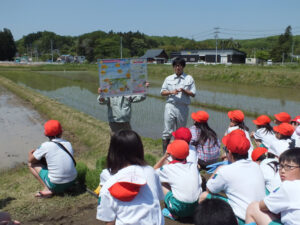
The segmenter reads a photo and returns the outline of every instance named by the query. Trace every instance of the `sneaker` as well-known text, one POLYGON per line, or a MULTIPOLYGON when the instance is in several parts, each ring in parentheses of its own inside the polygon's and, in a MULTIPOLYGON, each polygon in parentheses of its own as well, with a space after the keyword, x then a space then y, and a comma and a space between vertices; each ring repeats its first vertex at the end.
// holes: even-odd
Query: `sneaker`
POLYGON ((170 212, 167 208, 164 208, 162 211, 163 216, 168 218, 172 220, 175 220, 175 218, 170 212))

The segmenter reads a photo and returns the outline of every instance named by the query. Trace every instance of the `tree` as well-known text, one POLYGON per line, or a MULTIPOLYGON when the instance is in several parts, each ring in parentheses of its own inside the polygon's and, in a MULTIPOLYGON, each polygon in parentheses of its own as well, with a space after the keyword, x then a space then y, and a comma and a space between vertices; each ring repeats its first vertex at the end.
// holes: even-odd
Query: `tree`
POLYGON ((266 61, 267 60, 270 58, 270 55, 268 51, 260 50, 259 49, 256 53, 256 58, 261 59, 266 61))
POLYGON ((6 28, 4 28, 3 31, 0 31, 0 60, 9 60, 9 61, 13 60, 17 50, 16 47, 13 36, 12 35, 10 30, 6 28))
POLYGON ((273 61, 282 61, 283 59, 287 59, 291 49, 292 41, 293 37, 292 36, 291 30, 292 30, 291 26, 289 26, 285 29, 285 33, 280 35, 278 39, 277 43, 273 48, 271 52, 272 57, 273 61))

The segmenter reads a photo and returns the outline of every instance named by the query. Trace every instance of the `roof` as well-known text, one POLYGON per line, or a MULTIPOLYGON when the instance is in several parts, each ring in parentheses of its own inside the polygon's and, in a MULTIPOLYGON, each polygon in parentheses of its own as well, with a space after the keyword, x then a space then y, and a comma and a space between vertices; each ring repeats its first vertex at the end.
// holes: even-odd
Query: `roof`
POLYGON ((161 54, 164 50, 162 49, 149 49, 151 50, 147 50, 145 54, 142 56, 140 57, 143 58, 154 58, 161 54))

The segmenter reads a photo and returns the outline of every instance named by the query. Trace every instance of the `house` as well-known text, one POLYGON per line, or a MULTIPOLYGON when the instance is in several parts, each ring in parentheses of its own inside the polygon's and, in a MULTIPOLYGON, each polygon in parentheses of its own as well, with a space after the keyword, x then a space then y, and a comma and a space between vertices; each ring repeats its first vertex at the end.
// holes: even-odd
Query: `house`
POLYGON ((201 50, 184 50, 177 52, 173 52, 171 53, 171 57, 172 59, 176 57, 184 58, 187 62, 195 63, 200 62, 211 63, 215 63, 216 61, 216 54, 217 56, 217 63, 225 64, 229 63, 238 64, 245 64, 246 55, 247 54, 243 52, 235 49, 205 49, 201 50))
POLYGON ((159 64, 167 62, 169 57, 163 49, 149 49, 151 50, 147 50, 146 53, 140 58, 147 59, 148 64, 149 63, 157 63, 159 64))

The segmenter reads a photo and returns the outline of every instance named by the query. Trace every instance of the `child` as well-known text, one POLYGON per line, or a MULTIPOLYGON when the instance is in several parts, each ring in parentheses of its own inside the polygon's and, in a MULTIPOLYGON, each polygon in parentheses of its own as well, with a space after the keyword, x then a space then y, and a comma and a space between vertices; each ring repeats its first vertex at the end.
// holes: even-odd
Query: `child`
POLYGON ((0 224, 3 225, 10 225, 17 224, 21 224, 20 222, 16 220, 12 220, 10 214, 6 212, 0 212, 0 224))
POLYGON ((297 127, 300 125, 300 115, 296 116, 293 120, 290 121, 292 122, 290 122, 293 127, 294 127, 295 131, 292 136, 292 139, 294 139, 298 138, 296 132, 297 127))
POLYGON ((288 113, 284 112, 279 112, 281 113, 275 114, 274 115, 275 119, 274 122, 277 126, 278 125, 282 123, 290 123, 291 117, 288 113))
POLYGON ((253 161, 258 163, 263 174, 265 182, 266 190, 266 194, 268 194, 280 186, 281 182, 278 169, 278 163, 279 165, 277 158, 273 157, 274 158, 267 158, 267 149, 262 147, 258 147, 253 150, 252 155, 252 159, 253 161))
MULTIPOLYGON (((176 130, 177 131, 172 132, 172 136, 174 137, 174 140, 183 140, 187 142, 188 145, 189 143, 189 154, 187 158, 186 157, 187 162, 198 163, 198 154, 195 147, 196 146, 190 145, 190 143, 192 136, 190 129, 185 127, 182 127, 176 130)), ((170 161, 172 161, 172 157, 171 156, 167 159, 170 161)))
POLYGON ((251 154, 253 150, 253 148, 250 137, 249 132, 248 134, 249 128, 245 125, 244 120, 244 113, 240 110, 234 110, 228 112, 228 116, 230 120, 230 122, 229 127, 225 133, 225 136, 231 132, 237 129, 243 130, 244 131, 246 136, 249 141, 250 145, 249 152, 249 159, 251 159, 251 154))
POLYGON ((298 194, 300 189, 300 148, 295 148, 286 151, 280 155, 279 160, 279 171, 282 182, 281 186, 269 195, 259 202, 255 202, 250 205, 247 210, 246 222, 249 224, 257 224, 261 225, 268 224, 283 224, 288 225, 295 224, 299 224, 300 220, 300 195, 298 194), (277 221, 280 219, 281 223, 277 221))
POLYGON ((35 197, 45 198, 46 197, 51 197, 55 193, 61 193, 63 192, 73 185, 77 176, 76 163, 73 157, 73 151, 71 143, 63 139, 61 139, 62 135, 62 128, 60 123, 56 120, 48 120, 44 125, 44 133, 49 139, 49 141, 45 142, 37 149, 29 152, 28 164, 30 171, 37 180, 43 185, 44 189, 36 194, 35 197), (44 158, 46 162, 46 166, 43 162, 44 158))
POLYGON ((109 224, 136 224, 134 225, 152 224, 159 225, 164 224, 164 218, 162 215, 159 201, 163 199, 163 195, 159 179, 152 167, 148 166, 144 159, 144 153, 142 141, 136 132, 129 130, 120 130, 114 134, 111 138, 107 159, 107 168, 111 175, 111 176, 104 184, 100 192, 96 218, 109 224))
POLYGON ((254 138, 255 142, 257 147, 262 147, 269 148, 270 144, 275 140, 276 140, 275 134, 274 134, 272 126, 270 124, 271 120, 268 116, 264 115, 260 115, 256 120, 253 120, 253 123, 256 125, 257 129, 256 131, 251 133, 251 137, 254 138))
POLYGON ((168 145, 167 150, 165 154, 154 167, 159 175, 163 188, 163 192, 165 196, 165 201, 166 207, 163 211, 163 215, 173 220, 179 217, 187 217, 192 216, 195 208, 198 204, 198 198, 202 190, 201 185, 202 182, 200 174, 197 167, 197 164, 193 163, 186 162, 186 158, 189 153, 189 146, 185 141, 181 140, 175 140, 170 144, 168 145), (163 165, 163 163, 171 154, 172 160, 169 164, 163 165))
POLYGON ((190 129, 190 130, 192 134, 191 145, 194 145, 196 147, 198 155, 198 163, 202 169, 206 169, 206 166, 214 163, 218 161, 220 154, 220 143, 217 137, 217 135, 215 131, 210 128, 207 122, 209 118, 209 114, 207 112, 203 111, 199 111, 191 114, 191 118, 194 120, 194 124, 190 129))
POLYGON ((292 125, 288 123, 282 123, 279 125, 274 127, 275 135, 277 139, 273 142, 271 144, 268 151, 278 157, 280 156, 280 154, 289 149, 295 147, 295 141, 292 140, 291 137, 294 132, 294 129, 292 125))
POLYGON ((265 195, 265 188, 263 175, 258 165, 251 160, 248 160, 248 151, 250 147, 249 141, 242 130, 238 129, 233 131, 223 138, 222 141, 226 148, 227 156, 228 160, 233 163, 218 168, 207 183, 207 191, 202 193, 200 197, 200 202, 207 198, 221 198, 228 202, 232 208, 235 215, 241 224, 244 222, 246 214, 246 209, 251 202, 261 200, 265 195), (214 195, 222 191, 226 193, 227 198, 221 197, 214 195))
POLYGON ((229 204, 224 201, 220 199, 206 199, 200 203, 197 207, 195 211, 194 217, 194 221, 195 225, 238 225, 238 224, 233 211, 229 204))

